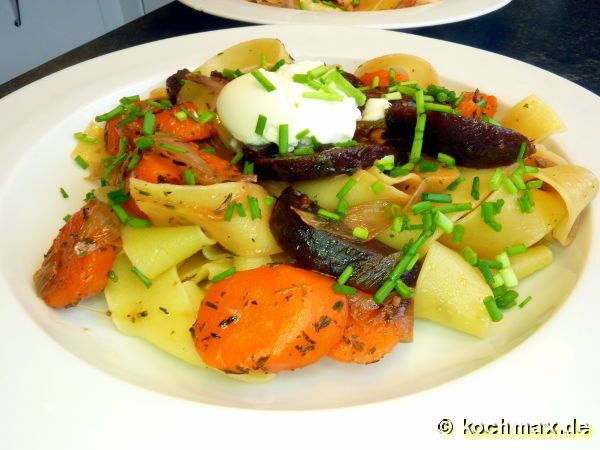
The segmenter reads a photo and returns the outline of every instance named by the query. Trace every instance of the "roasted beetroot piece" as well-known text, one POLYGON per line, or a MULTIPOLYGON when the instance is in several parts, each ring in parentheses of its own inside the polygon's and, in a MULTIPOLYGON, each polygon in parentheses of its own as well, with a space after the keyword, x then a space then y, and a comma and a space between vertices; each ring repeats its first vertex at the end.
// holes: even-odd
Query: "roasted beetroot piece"
POLYGON ((317 151, 313 154, 300 156, 292 154, 283 155, 247 148, 243 151, 247 159, 255 164, 255 172, 261 180, 294 181, 300 181, 340 174, 351 174, 360 169, 364 169, 373 166, 375 161, 389 155, 397 156, 400 152, 397 146, 377 145, 359 142, 354 147, 333 147, 317 151))
MULTIPOLYGON (((289 187, 279 197, 273 210, 270 222, 271 229, 280 246, 296 260, 297 265, 336 277, 350 264, 354 269, 353 275, 346 284, 371 293, 375 292, 384 282, 400 257, 401 253, 377 241, 359 242, 312 227, 303 221, 296 211, 300 210, 315 213, 319 208, 305 195, 289 187)), ((415 286, 421 264, 417 264, 413 269, 402 276, 403 281, 410 286, 415 286)))
MULTIPOLYGON (((458 165, 475 168, 492 168, 511 164, 516 161, 521 147, 524 142, 527 146, 525 156, 535 153, 535 147, 527 138, 518 132, 476 119, 462 116, 431 111, 427 111, 427 119, 425 129, 423 145, 423 153, 436 157, 440 151, 454 157, 458 165)), ((400 101, 395 103, 386 111, 387 138, 398 141, 399 145, 409 145, 413 140, 416 121, 416 108, 413 102, 400 101)))

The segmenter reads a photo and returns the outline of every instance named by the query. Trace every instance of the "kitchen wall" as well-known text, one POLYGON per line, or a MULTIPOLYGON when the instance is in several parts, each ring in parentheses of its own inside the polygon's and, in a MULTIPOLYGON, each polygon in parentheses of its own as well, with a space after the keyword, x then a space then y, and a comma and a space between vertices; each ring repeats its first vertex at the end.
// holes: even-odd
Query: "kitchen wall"
POLYGON ((128 22, 169 3, 174 0, 0 0, 0 84, 7 81, 47 61, 110 31, 128 22), (16 26, 18 19, 17 11, 20 11, 20 25, 16 26))

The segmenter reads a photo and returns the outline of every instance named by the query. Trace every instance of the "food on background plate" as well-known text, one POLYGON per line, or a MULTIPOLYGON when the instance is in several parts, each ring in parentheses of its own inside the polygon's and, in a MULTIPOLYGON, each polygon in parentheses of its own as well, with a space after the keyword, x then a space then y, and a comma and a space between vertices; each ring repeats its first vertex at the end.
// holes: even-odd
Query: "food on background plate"
POLYGON ((530 96, 508 111, 500 122, 496 119, 497 97, 479 91, 457 92, 442 86, 437 71, 423 58, 404 54, 383 55, 365 62, 353 73, 321 61, 295 61, 277 39, 257 39, 226 49, 194 70, 181 69, 143 100, 138 94, 122 98, 117 106, 74 136, 79 140, 72 157, 99 186, 88 194, 81 210, 68 217, 33 280, 38 294, 49 306, 64 309, 103 291, 113 323, 121 332, 141 338, 193 365, 206 366, 245 381, 262 383, 281 371, 301 368, 327 357, 346 363, 373 364, 402 344, 412 342, 415 316, 482 339, 535 298, 518 294, 518 282, 552 263, 552 247, 569 244, 575 237, 582 212, 598 192, 598 179, 585 168, 570 164, 539 141, 565 128, 556 114, 536 96, 530 96))
POLYGON ((436 2, 437 0, 246 0, 255 3, 270 6, 297 9, 311 11, 340 12, 389 10, 412 7, 436 2))

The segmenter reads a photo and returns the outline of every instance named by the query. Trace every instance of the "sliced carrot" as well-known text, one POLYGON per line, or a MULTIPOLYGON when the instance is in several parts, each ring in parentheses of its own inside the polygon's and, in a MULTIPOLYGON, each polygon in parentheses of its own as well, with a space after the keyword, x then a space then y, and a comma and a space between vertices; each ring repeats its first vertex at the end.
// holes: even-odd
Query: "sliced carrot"
POLYGON ((139 162, 132 173, 132 176, 151 183, 159 183, 184 184, 184 181, 181 168, 174 163, 171 159, 155 153, 144 152, 139 162))
POLYGON ((71 218, 61 229, 45 258, 41 268, 34 274, 34 281, 37 293, 49 306, 56 308, 74 306, 81 300, 99 293, 103 290, 108 279, 108 274, 120 249, 121 243, 119 232, 120 222, 108 206, 96 200, 92 200, 76 213, 71 218))
MULTIPOLYGON (((381 70, 363 74, 360 79, 364 86, 369 86, 373 85, 374 77, 379 77, 379 86, 383 87, 387 87, 390 85, 389 72, 388 70, 381 70)), ((407 77, 400 73, 395 73, 394 79, 396 82, 407 81, 407 77)))
POLYGON ((494 96, 481 93, 478 91, 473 92, 463 92, 464 97, 457 107, 457 108, 461 110, 463 116, 481 119, 484 116, 492 118, 497 111, 497 98, 494 96), (482 101, 485 101, 485 105, 483 106, 477 104, 482 101))
POLYGON ((242 174, 240 170, 236 165, 232 166, 230 162, 218 156, 205 152, 201 150, 198 150, 199 154, 210 167, 214 170, 215 174, 224 179, 235 179, 242 174))
POLYGON ((116 125, 126 116, 119 116, 106 122, 105 129, 105 139, 106 151, 113 156, 119 152, 119 146, 121 137, 127 138, 129 146, 133 148, 135 139, 140 136, 142 125, 142 119, 138 118, 120 127, 116 125))
MULTIPOLYGON (((205 139, 214 134, 214 128, 210 122, 206 123, 199 123, 188 117, 181 122, 174 114, 181 111, 180 105, 177 105, 172 108, 161 112, 156 115, 156 128, 157 132, 171 134, 184 141, 195 141, 205 139)), ((196 107, 191 103, 184 103, 182 106, 188 111, 192 112, 196 111, 196 107)))
POLYGON ((314 272, 285 265, 272 266, 268 265, 237 273, 216 283, 207 291, 199 310, 197 320, 192 329, 196 347, 203 361, 210 366, 231 373, 276 373, 283 370, 292 370, 314 363, 326 355, 341 338, 346 323, 347 313, 346 296, 333 292, 332 285, 335 280, 314 272))
POLYGON ((412 301, 398 299, 394 297, 391 301, 386 302, 382 307, 378 307, 373 301, 371 296, 365 293, 360 292, 350 298, 349 305, 350 311, 342 339, 330 351, 329 356, 338 361, 350 363, 368 364, 376 362, 392 351, 399 342, 411 342, 414 318, 412 301))

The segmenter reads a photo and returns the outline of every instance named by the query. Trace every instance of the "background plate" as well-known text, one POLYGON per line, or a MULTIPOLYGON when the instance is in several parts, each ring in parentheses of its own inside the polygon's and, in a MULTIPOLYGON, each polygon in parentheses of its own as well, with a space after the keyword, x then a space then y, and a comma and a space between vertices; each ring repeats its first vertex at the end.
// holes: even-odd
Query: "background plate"
MULTIPOLYGON (((68 161, 73 132, 82 129, 94 115, 109 109, 122 95, 143 94, 181 67, 194 68, 209 56, 243 40, 261 37, 279 37, 297 59, 320 57, 328 62, 340 62, 350 69, 363 60, 382 54, 408 50, 429 60, 450 87, 478 87, 499 97, 505 107, 534 92, 557 110, 569 129, 546 143, 551 147, 564 149, 572 160, 600 174, 600 158, 590 137, 596 134, 600 98, 570 82, 518 61, 463 46, 410 35, 374 30, 350 30, 340 27, 242 27, 176 38, 116 52, 78 65, 34 83, 0 101, 0 257, 0 399, 0 448, 132 448, 187 447, 196 440, 248 444, 248 435, 287 445, 293 432, 292 448, 314 444, 315 433, 324 433, 320 443, 331 441, 373 446, 389 444, 389 438, 402 436, 402 442, 442 442, 464 449, 464 441, 439 435, 436 425, 443 418, 453 419, 460 434, 463 419, 529 421, 568 420, 574 417, 589 422, 598 417, 597 375, 599 371, 597 321, 600 305, 595 299, 600 287, 597 271, 600 261, 597 237, 598 207, 588 210, 579 236, 569 249, 557 249, 555 265, 522 284, 521 293, 536 296, 526 309, 509 313, 487 341, 479 341, 425 322, 418 322, 414 344, 400 347, 377 365, 352 367, 327 360, 304 370, 283 374, 270 384, 252 387, 187 366, 136 339, 119 334, 104 315, 82 308, 68 311, 52 311, 34 296, 30 279, 66 213, 78 208, 88 187, 81 179, 82 172, 68 161), (339 436, 330 430, 358 422, 365 425, 339 436), (68 202, 59 197, 59 185, 72 194, 68 202), (310 412, 305 410, 341 407, 348 408, 310 412), (265 410, 291 410, 285 415, 265 410)), ((101 311, 100 301, 90 303, 101 311)))
POLYGON ((443 0, 439 2, 408 8, 383 11, 343 13, 298 10, 294 9, 272 7, 248 2, 244 0, 179 0, 180 2, 198 10, 214 15, 231 19, 260 24, 328 25, 339 25, 394 29, 410 28, 443 24, 466 20, 492 12, 508 4, 512 0, 443 0))

